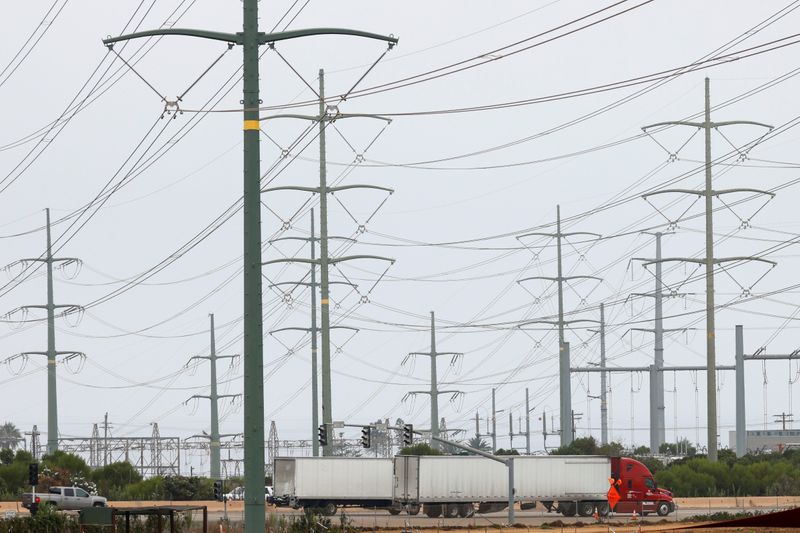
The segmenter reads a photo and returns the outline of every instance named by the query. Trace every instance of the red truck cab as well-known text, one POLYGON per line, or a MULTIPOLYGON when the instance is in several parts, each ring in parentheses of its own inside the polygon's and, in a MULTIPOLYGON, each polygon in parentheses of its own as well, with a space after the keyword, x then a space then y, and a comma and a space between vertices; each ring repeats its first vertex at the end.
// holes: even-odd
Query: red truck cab
POLYGON ((622 457, 612 457, 611 462, 611 477, 614 481, 620 498, 613 510, 619 513, 631 513, 635 512, 642 515, 656 513, 660 516, 665 516, 675 510, 672 493, 667 490, 658 487, 651 472, 644 464, 633 459, 622 457))

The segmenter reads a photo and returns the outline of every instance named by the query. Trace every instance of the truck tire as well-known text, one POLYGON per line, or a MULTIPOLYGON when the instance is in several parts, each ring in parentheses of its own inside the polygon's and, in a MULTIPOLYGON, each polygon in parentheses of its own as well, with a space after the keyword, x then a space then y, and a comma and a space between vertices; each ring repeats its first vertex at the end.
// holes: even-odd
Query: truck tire
POLYGON ((325 516, 331 516, 335 515, 337 511, 337 507, 335 504, 331 503, 326 503, 323 507, 322 509, 325 516))
POLYGON ((609 504, 606 502, 600 502, 597 507, 598 513, 601 517, 605 517, 609 515, 610 509, 609 504))
POLYGON ((666 502, 661 502, 657 507, 657 512, 658 516, 666 516, 670 513, 671 509, 670 505, 666 502))
POLYGON ((447 518, 455 518, 459 516, 460 504, 446 504, 444 510, 444 516, 447 518))
POLYGON ((387 508, 387 509, 390 514, 394 516, 399 515, 401 511, 398 509, 394 507, 387 508))
POLYGON ((594 503, 590 501, 581 501, 577 503, 577 511, 578 515, 585 517, 593 516, 592 515, 594 512, 594 503))
POLYGON ((563 516, 572 517, 576 515, 576 506, 575 502, 559 502, 559 510, 563 516))
POLYGON ((468 518, 473 516, 475 511, 473 505, 470 503, 465 503, 458 506, 458 516, 464 518, 468 518))
POLYGON ((421 509, 421 508, 420 504, 408 504, 406 508, 407 513, 412 516, 414 516, 418 515, 421 509))
POLYGON ((425 504, 423 509, 425 514, 430 518, 436 518, 442 515, 442 504, 425 504))
POLYGON ((93 505, 93 507, 105 507, 105 504, 102 502, 95 502, 93 505))

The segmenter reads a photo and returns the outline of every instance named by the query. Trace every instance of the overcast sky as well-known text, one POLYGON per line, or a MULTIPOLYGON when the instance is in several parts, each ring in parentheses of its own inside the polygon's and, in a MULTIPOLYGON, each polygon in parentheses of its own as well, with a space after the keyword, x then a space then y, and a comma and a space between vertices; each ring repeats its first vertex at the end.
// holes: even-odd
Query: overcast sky
MULTIPOLYGON (((332 242, 332 254, 361 253, 394 258, 391 268, 378 261, 353 262, 331 271, 332 279, 358 284, 357 292, 339 284, 332 289, 333 321, 361 331, 333 331, 333 418, 356 424, 397 417, 428 427, 428 398, 402 401, 408 391, 427 388, 427 360, 401 365, 407 352, 430 349, 429 311, 436 311, 439 350, 464 352, 463 361, 440 360, 441 386, 465 392, 457 398, 441 397, 440 413, 450 427, 474 432, 475 411, 485 420, 492 388, 497 386, 498 434, 508 434, 508 412, 523 418, 525 387, 530 389, 535 449, 542 449, 540 412, 558 416, 557 336, 550 326, 517 327, 525 320, 552 320, 558 306, 552 284, 520 278, 556 275, 554 240, 520 234, 555 231, 556 204, 560 204, 565 229, 600 233, 603 239, 577 238, 564 246, 564 273, 603 277, 568 284, 564 307, 576 317, 597 320, 599 303, 606 303, 608 365, 644 367, 653 363, 652 335, 628 330, 652 327, 652 300, 626 298, 632 292, 653 291, 653 276, 631 257, 653 257, 654 238, 640 231, 672 231, 663 241, 664 256, 699 257, 703 251, 702 201, 678 194, 639 198, 647 190, 702 187, 703 134, 685 126, 640 136, 643 125, 697 116, 703 109, 704 76, 710 77, 714 120, 751 120, 776 126, 772 133, 755 126, 735 126, 713 134, 715 189, 746 187, 778 191, 771 201, 741 193, 716 202, 715 228, 718 257, 764 255, 779 264, 743 264, 717 277, 717 344, 719 364, 733 364, 734 325, 744 324, 747 352, 766 345, 771 354, 797 350, 797 248, 781 244, 799 237, 797 205, 798 92, 795 2, 522 2, 260 2, 260 28, 346 27, 399 36, 400 41, 338 106, 340 112, 384 114, 393 120, 343 119, 327 130, 329 183, 378 185, 395 190, 388 198, 381 192, 342 192, 330 201, 330 234, 357 238, 358 243, 332 242), (575 96, 571 93, 657 74, 659 79, 575 96), (711 58, 704 69, 675 70, 711 58), (442 112, 478 106, 492 109, 455 113, 442 112), (496 103, 533 101, 498 110, 496 103)), ((156 421, 163 435, 186 437, 209 429, 208 401, 183 403, 193 394, 208 394, 208 364, 186 368, 189 358, 209 351, 208 314, 216 314, 218 352, 242 353, 241 211, 233 209, 242 192, 239 50, 219 42, 177 37, 137 41, 115 48, 141 78, 99 42, 104 36, 165 25, 234 32, 241 29, 241 2, 196 0, 58 2, 40 26, 51 2, 8 2, 0 24, 0 85, 0 263, 41 255, 45 249, 44 208, 51 208, 56 255, 82 259, 81 271, 56 271, 55 303, 88 306, 81 322, 73 316, 57 321, 57 348, 86 352, 86 366, 57 365, 61 436, 88 436, 107 411, 115 435, 147 435, 156 421), (179 102, 183 113, 164 115, 165 103, 190 89, 179 102)), ((316 37, 279 43, 261 59, 261 87, 266 116, 293 102, 311 102, 323 67, 327 96, 344 95, 387 49, 382 42, 344 37, 316 37)), ((299 332, 265 335, 266 415, 284 440, 310 438, 310 340, 299 332)), ((307 122, 286 119, 263 122, 262 169, 270 185, 318 185, 318 143, 307 122)), ((20 358, 0 368, 0 421, 47 428, 45 358, 32 355, 19 375, 20 358)), ((264 259, 309 255, 308 246, 294 240, 267 245, 268 238, 307 236, 314 199, 300 192, 276 192, 263 196, 264 259)), ((747 367, 748 428, 775 427, 772 415, 792 411, 792 387, 800 368, 785 361, 747 367)), ((684 436, 705 446, 705 374, 665 374, 667 441, 684 436)), ((623 443, 647 444, 648 377, 635 373, 611 376, 610 434, 623 443)), ((704 282, 694 265, 668 264, 663 278, 669 289, 687 295, 665 300, 665 328, 704 328, 704 282)), ((265 266, 265 329, 310 325, 310 293, 300 287, 287 298, 267 284, 301 280, 308 268, 265 266)), ((46 348, 46 327, 34 311, 9 317, 1 357, 46 348)), ((13 268, 0 291, 0 312, 45 301, 45 276, 13 268)), ((600 434, 599 375, 572 377, 578 436, 600 434)), ((704 331, 685 330, 666 336, 665 364, 699 365, 705 362, 704 331)), ((567 330, 574 366, 599 361, 599 337, 583 324, 567 330)), ((722 371, 719 381, 721 443, 726 446, 734 421, 734 376, 722 371)), ((221 394, 241 392, 241 368, 220 363, 221 394)), ((241 408, 221 402, 223 433, 241 432, 241 408)), ((314 115, 316 104, 291 109, 314 115)))

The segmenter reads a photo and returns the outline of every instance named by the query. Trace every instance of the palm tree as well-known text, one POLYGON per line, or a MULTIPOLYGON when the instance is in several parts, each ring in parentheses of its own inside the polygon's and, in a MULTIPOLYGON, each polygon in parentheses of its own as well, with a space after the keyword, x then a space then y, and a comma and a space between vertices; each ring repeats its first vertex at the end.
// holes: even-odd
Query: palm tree
POLYGON ((19 430, 12 422, 4 422, 0 427, 0 448, 15 449, 23 439, 19 430))
POLYGON ((484 440, 480 437, 476 436, 467 441, 467 445, 473 448, 483 451, 487 452, 491 452, 491 446, 484 440))

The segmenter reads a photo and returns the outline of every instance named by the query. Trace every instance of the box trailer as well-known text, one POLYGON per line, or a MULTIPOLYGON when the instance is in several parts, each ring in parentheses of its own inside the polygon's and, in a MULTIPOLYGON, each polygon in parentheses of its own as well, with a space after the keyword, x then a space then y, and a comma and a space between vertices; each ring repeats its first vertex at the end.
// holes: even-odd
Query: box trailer
MULTIPOLYGON (((546 456, 514 456, 514 479, 515 499, 526 509, 540 502, 549 510, 556 510, 567 516, 581 515, 589 517, 596 509, 601 515, 609 512, 607 497, 609 482, 615 472, 620 481, 618 490, 624 493, 628 503, 636 503, 638 512, 669 512, 673 510, 671 493, 656 488, 649 470, 639 462, 631 459, 596 456, 573 456, 550 455, 546 456), (638 491, 640 485, 645 488, 649 479, 653 490, 638 491)), ((470 516, 476 507, 479 512, 492 512, 501 510, 508 505, 508 468, 503 464, 483 457, 471 456, 396 456, 394 467, 395 482, 394 501, 401 505, 421 505, 428 516, 470 516)))
POLYGON ((393 458, 315 457, 296 457, 294 458, 275 458, 274 463, 274 476, 273 485, 276 498, 282 498, 295 508, 314 508, 327 515, 334 515, 338 506, 356 506, 370 508, 384 508, 392 512, 400 510, 392 507, 393 487, 393 458))

